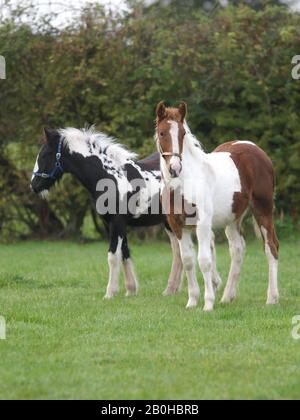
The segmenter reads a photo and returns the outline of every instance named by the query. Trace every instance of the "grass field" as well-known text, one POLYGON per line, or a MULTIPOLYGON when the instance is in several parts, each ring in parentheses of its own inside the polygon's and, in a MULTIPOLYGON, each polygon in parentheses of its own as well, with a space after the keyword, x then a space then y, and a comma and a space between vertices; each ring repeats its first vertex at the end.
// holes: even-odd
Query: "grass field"
MULTIPOLYGON (((0 341, 0 398, 93 399, 245 399, 300 398, 300 342, 292 339, 292 317, 300 314, 300 242, 282 243, 280 274, 281 304, 275 307, 266 307, 267 267, 261 245, 255 242, 249 244, 237 301, 228 306, 217 305, 214 313, 206 314, 202 312, 203 298, 199 309, 186 311, 187 296, 186 289, 175 297, 165 298, 161 295, 166 284, 171 258, 168 245, 163 243, 135 245, 133 251, 141 286, 140 295, 136 298, 125 298, 123 286, 121 295, 111 302, 103 301, 107 279, 106 244, 79 245, 62 243, 27 243, 12 245, 0 245, 0 314, 7 320, 7 340, 0 341)), ((228 269, 228 248, 222 244, 218 249, 218 264, 224 281, 228 269)), ((200 285, 203 292, 203 283, 199 274, 200 285)))

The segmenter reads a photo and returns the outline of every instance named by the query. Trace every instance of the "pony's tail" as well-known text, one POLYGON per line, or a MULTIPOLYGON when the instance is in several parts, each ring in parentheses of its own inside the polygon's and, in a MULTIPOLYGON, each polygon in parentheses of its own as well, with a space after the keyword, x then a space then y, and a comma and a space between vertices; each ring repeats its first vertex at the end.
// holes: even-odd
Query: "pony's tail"
POLYGON ((255 234, 258 239, 263 239, 263 237, 259 226, 254 216, 252 216, 254 230, 255 234))

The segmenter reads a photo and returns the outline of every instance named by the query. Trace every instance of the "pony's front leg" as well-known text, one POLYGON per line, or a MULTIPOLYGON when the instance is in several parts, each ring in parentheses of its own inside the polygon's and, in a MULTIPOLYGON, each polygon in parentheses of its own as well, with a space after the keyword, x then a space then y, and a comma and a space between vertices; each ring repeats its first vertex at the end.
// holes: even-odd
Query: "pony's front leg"
POLYGON ((137 295, 139 286, 134 267, 133 263, 130 257, 130 251, 128 245, 127 236, 125 236, 123 242, 122 247, 123 267, 125 280, 126 294, 127 297, 137 295))
POLYGON ((170 239, 173 256, 172 269, 169 278, 167 287, 163 294, 165 296, 172 295, 179 291, 181 284, 183 271, 183 267, 178 239, 177 239, 175 234, 170 230, 166 226, 166 231, 170 239))
POLYGON ((200 289, 197 281, 196 272, 195 254, 194 250, 194 246, 190 231, 185 229, 182 233, 182 237, 179 241, 179 243, 181 254, 183 266, 186 272, 188 280, 189 302, 188 300, 187 308, 191 308, 197 306, 200 294, 200 289))
POLYGON ((122 246, 124 237, 116 228, 116 226, 112 226, 110 230, 110 246, 108 254, 109 276, 109 280, 106 294, 104 298, 107 299, 112 299, 119 291, 119 281, 120 269, 122 262, 122 246))
POLYGON ((197 226, 197 237, 199 245, 198 258, 199 265, 204 278, 205 286, 205 300, 204 311, 212 311, 214 307, 215 299, 215 293, 213 283, 213 262, 211 249, 212 233, 211 223, 205 223, 204 217, 197 226))

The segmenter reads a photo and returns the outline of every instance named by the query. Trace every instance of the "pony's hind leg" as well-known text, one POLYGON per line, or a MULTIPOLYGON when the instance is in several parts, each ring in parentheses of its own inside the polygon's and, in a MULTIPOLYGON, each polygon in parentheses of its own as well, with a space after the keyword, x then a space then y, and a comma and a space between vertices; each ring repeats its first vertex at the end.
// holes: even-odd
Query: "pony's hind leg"
POLYGON ((127 297, 137 295, 139 286, 137 278, 135 272, 134 265, 130 256, 130 249, 129 251, 127 236, 125 236, 123 240, 122 247, 123 267, 125 280, 126 294, 127 297))
POLYGON ((166 231, 170 239, 173 256, 172 269, 169 278, 167 287, 163 294, 165 296, 174 294, 179 291, 181 283, 182 275, 183 271, 183 267, 178 239, 176 237, 173 232, 172 232, 166 227, 166 231))
POLYGON ((227 283, 221 302, 224 303, 228 303, 235 299, 237 294, 237 287, 239 280, 240 276, 241 268, 243 261, 246 247, 244 239, 240 232, 240 222, 235 222, 231 225, 227 226, 226 230, 226 234, 229 244, 230 253, 231 257, 231 264, 230 271, 227 283))
POLYGON ((263 237, 265 247, 265 251, 267 258, 269 266, 269 281, 267 301, 267 305, 273 305, 279 303, 278 278, 278 267, 279 247, 279 243, 276 234, 273 221, 273 214, 263 215, 257 204, 254 209, 254 213, 256 221, 257 222, 263 237))
POLYGON ((179 243, 181 254, 183 266, 186 272, 188 280, 188 284, 189 298, 187 308, 191 308, 197 306, 200 294, 200 289, 197 281, 196 272, 195 256, 193 240, 192 239, 190 230, 183 230, 182 237, 179 243))
POLYGON ((215 291, 219 290, 222 285, 222 280, 218 271, 217 266, 217 260, 215 244, 215 236, 213 232, 212 233, 211 247, 212 259, 212 263, 213 267, 211 268, 213 269, 212 278, 213 284, 215 291))

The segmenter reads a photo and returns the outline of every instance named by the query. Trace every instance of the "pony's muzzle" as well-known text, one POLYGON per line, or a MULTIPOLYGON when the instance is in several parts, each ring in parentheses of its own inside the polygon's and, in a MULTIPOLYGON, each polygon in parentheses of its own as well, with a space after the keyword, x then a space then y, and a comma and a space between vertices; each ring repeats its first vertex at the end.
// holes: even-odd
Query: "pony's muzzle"
POLYGON ((170 165, 170 169, 169 171, 172 178, 178 178, 182 170, 182 165, 180 157, 174 156, 171 158, 170 165))
POLYGON ((172 179, 173 177, 173 179, 178 177, 179 175, 172 169, 170 169, 170 174, 172 179))

